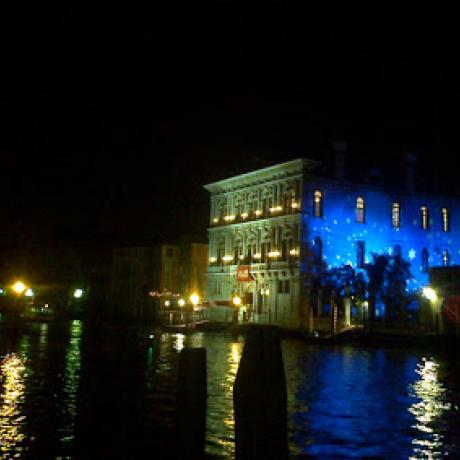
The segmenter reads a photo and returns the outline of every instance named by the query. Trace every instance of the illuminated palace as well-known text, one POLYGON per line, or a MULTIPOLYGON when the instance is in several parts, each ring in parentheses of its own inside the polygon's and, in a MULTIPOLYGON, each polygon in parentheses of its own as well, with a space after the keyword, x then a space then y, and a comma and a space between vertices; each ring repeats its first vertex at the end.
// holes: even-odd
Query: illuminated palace
POLYGON ((407 289, 414 291, 427 284, 429 267, 450 265, 460 261, 460 208, 458 200, 452 197, 423 194, 414 190, 414 157, 406 154, 406 181, 404 189, 393 189, 372 183, 353 183, 344 178, 344 154, 338 150, 333 177, 324 177, 315 173, 320 163, 306 159, 298 159, 219 181, 205 186, 210 193, 209 264, 207 271, 206 294, 211 304, 228 304, 236 293, 251 307, 253 322, 277 324, 289 328, 306 327, 309 316, 309 303, 310 293, 320 267, 333 268, 349 265, 358 272, 364 272, 365 264, 371 262, 373 254, 399 254, 411 264, 412 278, 407 289), (248 278, 241 278, 238 274, 250 272, 248 278))

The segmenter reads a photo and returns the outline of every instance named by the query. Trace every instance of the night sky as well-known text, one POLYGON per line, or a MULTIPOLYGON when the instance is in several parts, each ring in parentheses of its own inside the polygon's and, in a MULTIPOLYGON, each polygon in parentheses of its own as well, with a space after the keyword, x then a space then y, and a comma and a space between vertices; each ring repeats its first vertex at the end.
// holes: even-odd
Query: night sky
POLYGON ((125 241, 173 240, 185 232, 206 236, 208 198, 202 184, 277 162, 303 156, 328 160, 333 139, 345 139, 349 144, 348 168, 354 170, 379 164, 391 184, 400 176, 401 153, 408 150, 418 152, 422 186, 430 187, 436 169, 447 192, 455 188, 456 169, 451 166, 460 147, 458 132, 459 64, 456 39, 428 28, 413 29, 394 25, 357 27, 344 20, 337 23, 307 11, 296 11, 275 5, 243 12, 236 3, 220 1, 186 11, 181 4, 172 4, 169 10, 125 4, 104 7, 81 3, 68 6, 66 1, 57 9, 40 3, 25 12, 19 4, 2 13, 2 63, 0 95, 2 217, 0 235, 4 242, 20 239, 40 241, 106 240, 125 241))

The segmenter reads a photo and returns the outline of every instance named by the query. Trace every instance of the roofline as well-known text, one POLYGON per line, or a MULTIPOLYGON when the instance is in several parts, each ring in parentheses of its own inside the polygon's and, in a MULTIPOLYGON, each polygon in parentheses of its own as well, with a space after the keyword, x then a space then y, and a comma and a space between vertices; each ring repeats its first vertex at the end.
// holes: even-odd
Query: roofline
POLYGON ((204 185, 204 188, 210 192, 219 192, 238 184, 241 181, 255 179, 261 180, 264 175, 266 179, 271 175, 284 170, 288 170, 289 168, 298 169, 298 173, 302 173, 306 169, 317 166, 320 162, 304 158, 301 158, 292 160, 274 165, 259 169, 249 172, 204 185))

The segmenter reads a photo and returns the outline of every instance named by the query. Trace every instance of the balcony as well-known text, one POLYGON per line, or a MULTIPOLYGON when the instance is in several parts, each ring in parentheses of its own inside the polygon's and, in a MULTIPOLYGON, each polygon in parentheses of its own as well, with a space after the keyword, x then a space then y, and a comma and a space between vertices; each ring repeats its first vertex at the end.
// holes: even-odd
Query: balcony
POLYGON ((232 214, 221 217, 216 217, 211 220, 211 226, 215 227, 247 222, 264 219, 289 215, 299 213, 301 209, 300 203, 294 202, 287 206, 275 206, 268 209, 259 209, 251 211, 239 213, 240 214, 232 214))

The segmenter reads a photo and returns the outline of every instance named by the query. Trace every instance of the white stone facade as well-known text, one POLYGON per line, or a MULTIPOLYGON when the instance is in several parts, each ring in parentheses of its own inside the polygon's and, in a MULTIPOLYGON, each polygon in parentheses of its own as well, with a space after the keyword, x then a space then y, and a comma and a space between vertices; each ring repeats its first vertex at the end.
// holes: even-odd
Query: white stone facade
POLYGON ((306 237, 303 233, 301 222, 302 192, 305 174, 314 163, 304 159, 298 159, 204 186, 211 194, 211 209, 209 235, 209 264, 207 272, 206 297, 211 303, 230 303, 235 294, 240 296, 251 312, 251 320, 255 322, 276 324, 286 327, 297 328, 303 323, 307 313, 306 295, 308 283, 301 274, 300 267, 306 255, 301 250, 302 242, 306 237), (250 267, 252 282, 237 282, 237 269, 241 265, 250 267))

